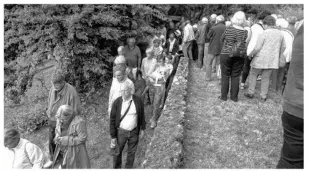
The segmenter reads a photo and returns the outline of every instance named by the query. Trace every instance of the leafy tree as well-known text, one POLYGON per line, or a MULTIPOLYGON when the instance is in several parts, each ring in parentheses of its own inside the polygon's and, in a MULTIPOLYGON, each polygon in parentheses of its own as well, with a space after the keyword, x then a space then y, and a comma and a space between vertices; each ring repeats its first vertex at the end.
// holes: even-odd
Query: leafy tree
MULTIPOLYGON (((10 73, 19 76, 21 72, 26 72, 23 83, 29 86, 37 65, 49 59, 55 59, 60 67, 67 72, 67 80, 72 84, 76 86, 80 92, 93 91, 105 85, 111 77, 113 56, 115 56, 117 46, 124 43, 126 39, 131 36, 135 36, 140 40, 153 32, 157 24, 166 20, 166 14, 170 5, 140 5, 128 4, 94 5, 90 4, 82 5, 78 4, 74 5, 13 5, 9 4, 5 5, 4 26, 5 34, 4 38, 5 42, 5 63, 6 77, 9 78, 10 73), (17 65, 10 65, 11 61, 17 63, 17 65)), ((15 84, 19 89, 21 95, 25 90, 20 88, 22 83, 16 82, 19 78, 16 77, 15 84)))

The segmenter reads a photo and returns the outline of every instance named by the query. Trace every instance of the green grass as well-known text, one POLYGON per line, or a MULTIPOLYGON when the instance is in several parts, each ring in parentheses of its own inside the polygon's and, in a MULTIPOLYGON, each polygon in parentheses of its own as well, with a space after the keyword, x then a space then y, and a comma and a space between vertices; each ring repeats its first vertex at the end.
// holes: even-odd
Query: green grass
POLYGON ((185 115, 185 138, 184 142, 185 154, 185 168, 210 168, 214 169, 221 168, 254 168, 258 169, 267 168, 275 168, 279 158, 282 141, 282 136, 281 115, 282 111, 281 102, 281 97, 273 92, 269 92, 268 100, 265 102, 260 102, 258 98, 259 97, 260 85, 257 87, 254 99, 246 99, 243 95, 246 90, 240 90, 239 95, 239 102, 236 103, 230 100, 226 101, 222 101, 217 98, 220 94, 220 86, 217 81, 212 81, 208 83, 202 79, 205 77, 205 72, 199 69, 193 64, 191 64, 189 76, 189 84, 187 100, 187 112, 185 115))

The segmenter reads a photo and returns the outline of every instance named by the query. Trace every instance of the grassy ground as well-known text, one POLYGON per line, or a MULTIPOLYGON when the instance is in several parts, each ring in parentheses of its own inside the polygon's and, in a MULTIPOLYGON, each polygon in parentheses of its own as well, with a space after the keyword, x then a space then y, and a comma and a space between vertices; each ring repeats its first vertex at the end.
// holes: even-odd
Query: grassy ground
MULTIPOLYGON (((109 127, 109 121, 107 113, 108 97, 109 89, 107 88, 102 90, 101 90, 99 94, 93 96, 88 99, 86 99, 87 103, 83 105, 83 109, 85 112, 87 123, 88 139, 87 144, 87 148, 91 161, 91 167, 100 169, 107 168, 112 168, 112 157, 108 154, 110 142, 109 127)), ((46 158, 48 154, 48 130, 46 127, 36 131, 29 133, 22 134, 22 138, 23 137, 38 145, 44 152, 46 158)), ((139 143, 138 149, 136 155, 135 168, 139 168, 142 163, 144 159, 146 148, 150 141, 153 134, 153 130, 151 130, 148 123, 146 132, 144 137, 139 143)), ((9 122, 13 116, 22 114, 30 108, 34 104, 25 104, 13 108, 5 106, 4 117, 4 121, 9 122)), ((145 107, 146 121, 148 122, 150 118, 150 114, 152 109, 149 105, 145 107)), ((46 101, 40 101, 37 103, 42 103, 42 105, 45 105, 46 101)), ((124 161, 125 161, 126 154, 124 155, 124 161)), ((126 153, 126 146, 124 151, 126 153)))
POLYGON ((220 94, 220 86, 217 81, 204 82, 205 72, 199 69, 192 63, 190 68, 189 79, 189 84, 187 102, 188 107, 186 115, 184 149, 185 147, 185 168, 210 168, 214 169, 221 168, 275 168, 280 154, 280 150, 282 143, 282 136, 281 115, 282 111, 281 104, 281 97, 273 92, 269 92, 268 100, 265 102, 258 101, 260 85, 257 87, 254 99, 246 99, 243 95, 245 90, 239 91, 239 102, 236 103, 230 100, 224 102, 217 98, 220 94))

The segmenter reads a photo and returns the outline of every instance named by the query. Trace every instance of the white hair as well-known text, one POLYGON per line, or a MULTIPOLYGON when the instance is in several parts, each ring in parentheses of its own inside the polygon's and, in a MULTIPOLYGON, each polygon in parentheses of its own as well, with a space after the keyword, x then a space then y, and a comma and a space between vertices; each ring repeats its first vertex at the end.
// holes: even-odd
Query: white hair
POLYGON ((62 115, 66 117, 71 116, 74 114, 74 111, 72 107, 68 105, 61 105, 58 109, 55 117, 58 118, 60 118, 62 115))
POLYGON ((119 55, 119 57, 118 55, 114 61, 115 64, 124 63, 126 63, 126 60, 124 56, 123 55, 119 55))
POLYGON ((224 16, 222 15, 220 15, 216 17, 216 21, 217 23, 223 21, 224 21, 224 16))
POLYGON ((210 17, 210 19, 214 19, 218 16, 216 14, 212 14, 210 17))
POLYGON ((120 87, 121 90, 126 90, 131 91, 132 89, 131 84, 127 81, 126 81, 122 83, 120 87))
POLYGON ((118 52, 123 50, 124 46, 119 46, 117 50, 118 52))
POLYGON ((202 19, 202 23, 208 23, 208 21, 207 17, 203 17, 202 19))
POLYGON ((234 25, 243 26, 246 21, 246 17, 244 12, 240 11, 237 11, 233 16, 231 20, 232 24, 234 25))
POLYGON ((231 21, 226 21, 225 23, 226 27, 232 26, 230 25, 232 24, 231 21))
POLYGON ((275 18, 276 21, 278 17, 276 14, 275 14, 271 14, 271 16, 275 18))
POLYGON ((276 20, 276 26, 281 27, 279 28, 284 29, 288 28, 289 25, 288 21, 283 18, 280 18, 276 20))

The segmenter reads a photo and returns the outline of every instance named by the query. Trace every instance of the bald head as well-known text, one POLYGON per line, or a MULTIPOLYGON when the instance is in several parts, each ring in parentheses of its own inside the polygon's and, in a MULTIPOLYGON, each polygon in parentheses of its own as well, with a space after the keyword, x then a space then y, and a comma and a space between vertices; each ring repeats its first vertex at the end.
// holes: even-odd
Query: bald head
POLYGON ((209 23, 208 22, 208 21, 207 17, 203 17, 202 19, 202 23, 205 24, 209 23))
POLYGON ((212 14, 210 17, 210 19, 211 21, 215 21, 217 16, 216 14, 212 14))

